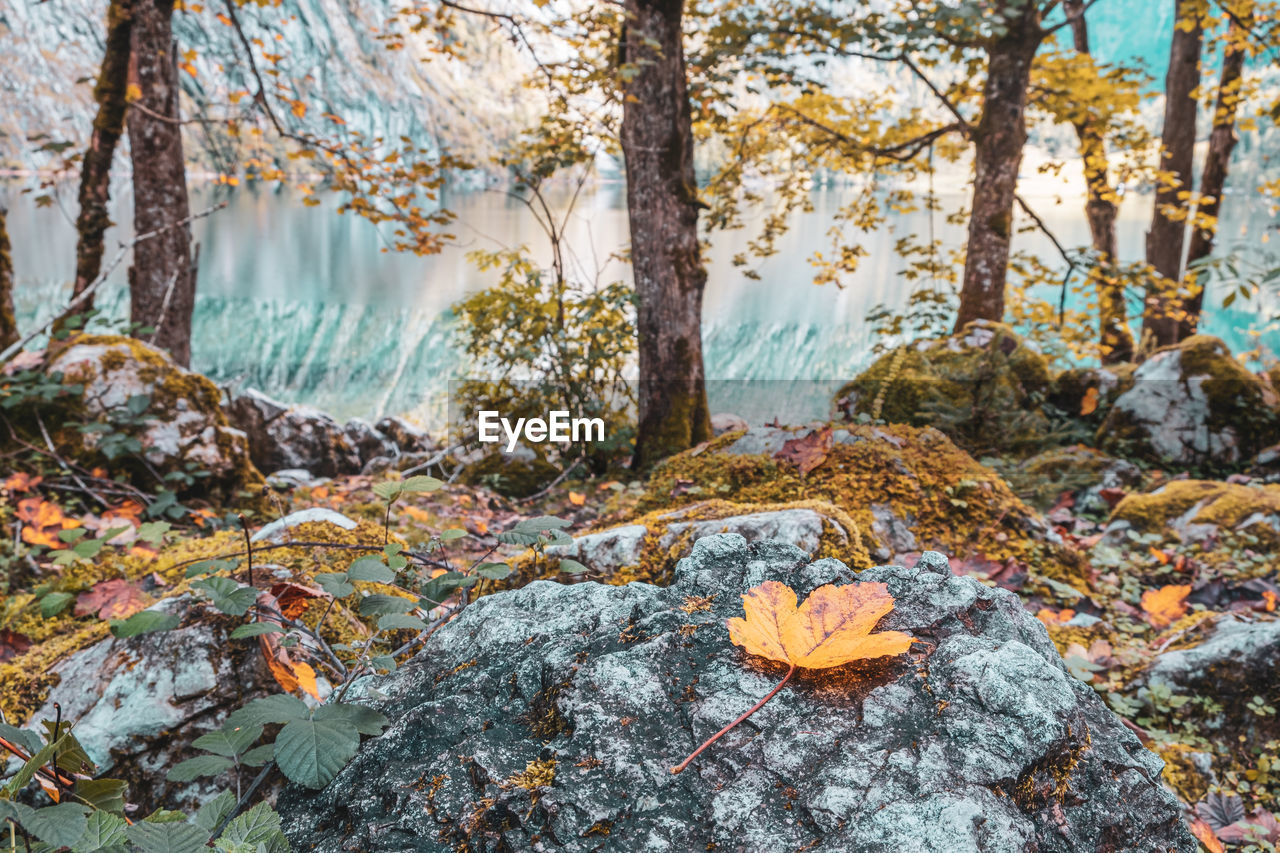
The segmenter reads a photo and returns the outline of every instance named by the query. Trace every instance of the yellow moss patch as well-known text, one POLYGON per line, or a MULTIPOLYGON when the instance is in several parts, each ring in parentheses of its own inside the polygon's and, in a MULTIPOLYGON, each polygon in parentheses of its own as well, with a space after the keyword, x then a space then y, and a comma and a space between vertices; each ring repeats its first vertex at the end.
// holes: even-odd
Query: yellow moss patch
MULTIPOLYGON (((1207 480, 1182 480, 1170 482, 1155 492, 1143 495, 1129 495, 1118 504, 1112 514, 1111 521, 1124 520, 1141 533, 1165 530, 1170 522, 1197 508, 1191 519, 1193 523, 1215 524, 1228 532, 1255 513, 1280 514, 1280 484, 1254 486, 1207 480)), ((1270 525, 1251 525, 1249 532, 1273 543, 1280 543, 1280 536, 1270 525)))
POLYGON ((505 787, 519 787, 528 790, 533 790, 551 786, 555 779, 557 761, 553 758, 534 760, 527 763, 525 770, 508 778, 505 783, 505 787))
POLYGON ((1154 744, 1154 751, 1166 762, 1162 774, 1163 781, 1179 795, 1183 802, 1191 804, 1197 803, 1208 793, 1211 781, 1194 765, 1190 753, 1198 751, 1186 745, 1174 743, 1154 744))
POLYGON ((54 665, 67 656, 109 636, 109 627, 104 621, 86 625, 80 622, 78 629, 35 645, 24 654, 16 656, 0 666, 0 707, 9 723, 16 726, 25 723, 32 713, 42 705, 51 689, 59 683, 59 677, 51 671, 54 665))
POLYGON ((872 504, 886 504, 899 519, 915 519, 910 525, 920 550, 933 548, 958 557, 978 553, 998 562, 1013 557, 1049 577, 1087 589, 1087 565, 1077 552, 1033 539, 1032 512, 995 472, 981 465, 936 429, 902 425, 882 426, 861 425, 846 427, 858 440, 853 443, 836 443, 820 466, 802 478, 795 469, 768 456, 689 451, 671 458, 656 470, 640 503, 642 510, 683 505, 698 499, 681 481, 702 487, 700 492, 747 504, 774 504, 816 499, 834 505, 849 515, 862 533, 863 544, 874 549, 872 504))

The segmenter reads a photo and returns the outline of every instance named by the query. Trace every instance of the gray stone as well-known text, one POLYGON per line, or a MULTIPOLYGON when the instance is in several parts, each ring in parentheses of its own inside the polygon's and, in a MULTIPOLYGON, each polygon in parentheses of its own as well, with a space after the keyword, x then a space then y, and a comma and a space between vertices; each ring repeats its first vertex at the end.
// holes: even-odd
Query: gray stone
POLYGON ((718 413, 711 416, 711 422, 713 434, 717 436, 730 432, 749 430, 749 425, 746 420, 737 415, 729 413, 718 413))
POLYGON ((678 566, 673 586, 532 583, 524 588, 481 598, 433 636, 418 656, 391 676, 365 680, 352 694, 372 701, 394 721, 386 734, 365 743, 355 760, 320 793, 286 788, 277 804, 293 844, 317 852, 469 849, 536 851, 654 850, 825 851, 1195 851, 1177 801, 1159 782, 1161 764, 1086 686, 1069 675, 1042 626, 1011 594, 950 573, 942 555, 927 555, 916 568, 879 567, 856 574, 835 560, 812 562, 793 546, 730 535, 704 537, 678 566), (781 677, 782 668, 745 655, 729 641, 723 620, 741 613, 740 593, 768 579, 790 583, 802 598, 824 582, 884 582, 898 603, 879 628, 907 631, 920 640, 912 656, 867 662, 819 674, 803 672, 756 714, 701 754, 681 776, 669 771, 695 747, 766 694, 781 677), (519 776, 542 761, 544 786, 519 776))
POLYGON ((129 800, 145 814, 158 807, 192 809, 233 782, 230 773, 195 783, 170 783, 164 777, 169 768, 199 752, 190 745, 197 737, 219 727, 231 710, 269 691, 271 681, 256 643, 234 642, 228 637, 233 624, 222 618, 208 618, 204 608, 187 595, 161 601, 150 609, 178 615, 183 622, 174 630, 122 639, 108 638, 73 654, 52 667, 61 680, 31 719, 32 727, 55 717, 54 703, 60 703, 62 719, 75 722, 74 733, 101 773, 130 781, 129 800))
POLYGON ((324 413, 309 407, 291 407, 250 388, 232 401, 226 409, 231 422, 248 435, 250 452, 255 465, 264 472, 273 472, 284 469, 304 469, 313 475, 327 477, 359 473, 362 465, 358 450, 344 427, 324 413))

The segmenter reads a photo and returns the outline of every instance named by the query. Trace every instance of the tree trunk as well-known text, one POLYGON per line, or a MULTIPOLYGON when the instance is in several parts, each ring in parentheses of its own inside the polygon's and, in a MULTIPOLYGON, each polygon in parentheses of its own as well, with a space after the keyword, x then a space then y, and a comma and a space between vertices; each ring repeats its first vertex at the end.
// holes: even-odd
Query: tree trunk
POLYGON ((1156 189, 1152 222, 1146 237, 1146 260, 1157 276, 1148 289, 1143 324, 1143 341, 1158 346, 1172 345, 1178 340, 1180 302, 1177 291, 1182 277, 1182 261, 1186 228, 1185 217, 1169 214, 1185 207, 1178 194, 1191 190, 1197 107, 1195 91, 1200 81, 1200 62, 1203 37, 1202 22, 1197 11, 1197 0, 1173 0, 1177 11, 1165 87, 1166 98, 1159 170, 1163 173, 1156 189), (1183 29, 1187 21, 1194 23, 1189 29, 1183 29))
POLYGON ((136 233, 162 232, 136 245, 129 277, 132 323, 155 329, 154 333, 140 331, 139 336, 170 352, 174 359, 184 366, 190 363, 191 317, 194 305, 195 277, 191 255, 189 224, 177 225, 190 217, 179 115, 179 82, 171 24, 174 0, 137 0, 134 12, 133 35, 134 68, 132 77, 142 94, 128 114, 128 128, 132 158, 136 233))
MULTIPOLYGON (((80 295, 99 276, 104 248, 104 233, 111 224, 108 208, 110 197, 110 173, 116 146, 124 130, 127 105, 127 89, 131 43, 132 0, 112 0, 107 11, 105 51, 93 93, 97 108, 90 142, 83 159, 77 223, 76 273, 72 296, 80 295)), ((93 295, 80 305, 80 312, 93 309, 93 295)))
MULTIPOLYGON (((1242 41, 1246 36, 1242 31, 1252 25, 1252 4, 1246 11, 1232 21, 1226 43, 1207 156, 1202 170, 1196 228, 1192 229, 1186 267, 1208 257, 1213 249, 1222 196, 1227 178, 1230 160, 1237 141, 1236 126, 1236 113, 1241 94, 1242 75, 1246 54, 1242 41)), ((1179 339, 1195 334, 1203 305, 1203 286, 1189 280, 1194 289, 1185 301, 1183 315, 1179 324, 1179 339)))
POLYGON ((682 38, 683 0, 626 0, 627 21, 622 35, 621 60, 638 70, 626 84, 621 135, 627 178, 627 200, 637 307, 639 363, 639 422, 633 466, 643 471, 665 457, 709 439, 712 435, 706 394, 701 335, 701 312, 706 273, 701 261, 697 227, 699 208, 693 164, 693 145, 682 38))
POLYGON ((1039 4, 1026 1, 1021 12, 1009 22, 1008 33, 987 48, 987 70, 982 113, 974 132, 975 170, 965 268, 955 331, 976 319, 1001 321, 1004 313, 1006 273, 1008 265, 1017 179, 1026 138, 1026 116, 1027 94, 1033 58, 1044 35, 1037 22, 1039 4))
POLYGON ((10 243, 7 232, 7 210, 0 208, 0 349, 8 348, 20 339, 17 326, 13 298, 13 272, 10 243))
MULTIPOLYGON (((1099 339, 1102 364, 1116 364, 1132 361, 1134 353, 1134 341, 1128 326, 1124 293, 1116 265, 1117 251, 1115 192, 1109 183, 1107 153, 1103 132, 1094 120, 1086 118, 1075 124, 1087 186, 1086 216, 1091 232, 1092 246, 1097 257, 1097 266, 1092 275, 1097 292, 1099 316, 1099 339)), ((1066 0, 1064 11, 1070 17, 1075 49, 1083 56, 1091 56, 1084 0, 1066 0)))

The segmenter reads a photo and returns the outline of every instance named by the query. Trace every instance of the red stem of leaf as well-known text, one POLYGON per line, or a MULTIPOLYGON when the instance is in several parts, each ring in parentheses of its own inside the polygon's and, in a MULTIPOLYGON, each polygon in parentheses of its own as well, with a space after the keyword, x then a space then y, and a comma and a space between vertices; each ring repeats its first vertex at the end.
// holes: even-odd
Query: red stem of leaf
POLYGON ((679 774, 701 753, 729 731, 748 718, 774 697, 790 679, 796 670, 796 666, 792 664, 786 675, 770 692, 744 713, 719 731, 700 746, 683 761, 678 765, 671 768, 671 774, 679 774))

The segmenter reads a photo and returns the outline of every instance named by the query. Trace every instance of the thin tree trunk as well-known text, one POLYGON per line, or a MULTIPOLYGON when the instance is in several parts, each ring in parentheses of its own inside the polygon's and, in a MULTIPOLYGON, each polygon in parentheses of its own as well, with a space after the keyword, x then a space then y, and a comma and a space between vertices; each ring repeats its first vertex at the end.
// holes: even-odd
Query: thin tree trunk
POLYGON ((1009 23, 1008 33, 988 46, 982 115, 974 132, 975 170, 965 268, 955 331, 976 319, 1000 321, 1004 313, 1006 276, 1009 257, 1017 179, 1026 140, 1026 104, 1033 58, 1044 35, 1037 22, 1038 4, 1028 1, 1009 23))
MULTIPOLYGON (((1087 118, 1075 124, 1087 186, 1086 216, 1098 265, 1093 274, 1099 306, 1099 338, 1102 364, 1114 364, 1132 361, 1134 353, 1134 341, 1127 324, 1127 314, 1123 289, 1117 270, 1117 249, 1115 192, 1109 183, 1107 152, 1103 133, 1094 120, 1087 118)), ((1070 17, 1075 50, 1083 56, 1091 56, 1084 0, 1066 0, 1064 11, 1070 17)))
POLYGON ((1146 259, 1157 275, 1148 290, 1143 322, 1143 339, 1156 346, 1169 346, 1178 340, 1180 302, 1177 291, 1182 277, 1182 263, 1186 229, 1185 216, 1168 215, 1185 207, 1178 194, 1191 191, 1197 108, 1195 92, 1200 82, 1200 62, 1203 39, 1202 21, 1197 11, 1197 0, 1174 0, 1176 15, 1165 88, 1166 99, 1159 170, 1163 173, 1155 194, 1152 222, 1146 237, 1146 259), (1192 22, 1189 30, 1184 22, 1192 22))
MULTIPOLYGON (((171 27, 174 0, 136 0, 133 29, 134 80, 142 93, 134 108, 129 110, 128 126, 133 167, 134 205, 134 228, 137 233, 152 232, 188 218, 189 211, 179 114, 179 79, 171 27)), ((194 305, 195 285, 189 226, 172 227, 136 247, 129 275, 132 323, 156 330, 140 336, 169 351, 178 364, 190 364, 191 317, 194 305)))
POLYGON ((665 457, 711 437, 701 339, 701 313, 706 274, 700 256, 697 227, 699 208, 693 164, 693 144, 682 37, 683 0, 626 0, 627 21, 622 37, 621 61, 636 67, 636 74, 626 83, 621 138, 627 177, 627 197, 638 319, 639 421, 633 467, 643 470, 665 457))
MULTIPOLYGON (((80 295, 99 275, 104 248, 104 235, 111 223, 108 209, 110 198, 110 173, 117 143, 124 131, 127 106, 127 89, 131 44, 132 0, 112 0, 107 11, 105 50, 94 90, 97 109, 90 142, 83 159, 79 192, 79 211, 76 224, 78 236, 76 254, 76 272, 72 296, 80 295)), ((85 311, 92 309, 92 295, 79 309, 85 311)))
POLYGON ((11 247, 7 231, 7 210, 0 207, 0 349, 8 348, 20 339, 17 326, 13 297, 13 270, 11 254, 11 247))
MULTIPOLYGON (((1202 172, 1196 226, 1192 229, 1187 260, 1187 268, 1209 256, 1213 249, 1221 203, 1233 150, 1237 142, 1236 114, 1241 95, 1242 76, 1246 53, 1242 41, 1245 37, 1243 30, 1251 25, 1253 8, 1251 3, 1245 12, 1232 20, 1226 43, 1208 151, 1202 172)), ((1203 285, 1189 280, 1194 289, 1184 302, 1184 312, 1179 325, 1179 339, 1196 334, 1203 303, 1203 285)))

